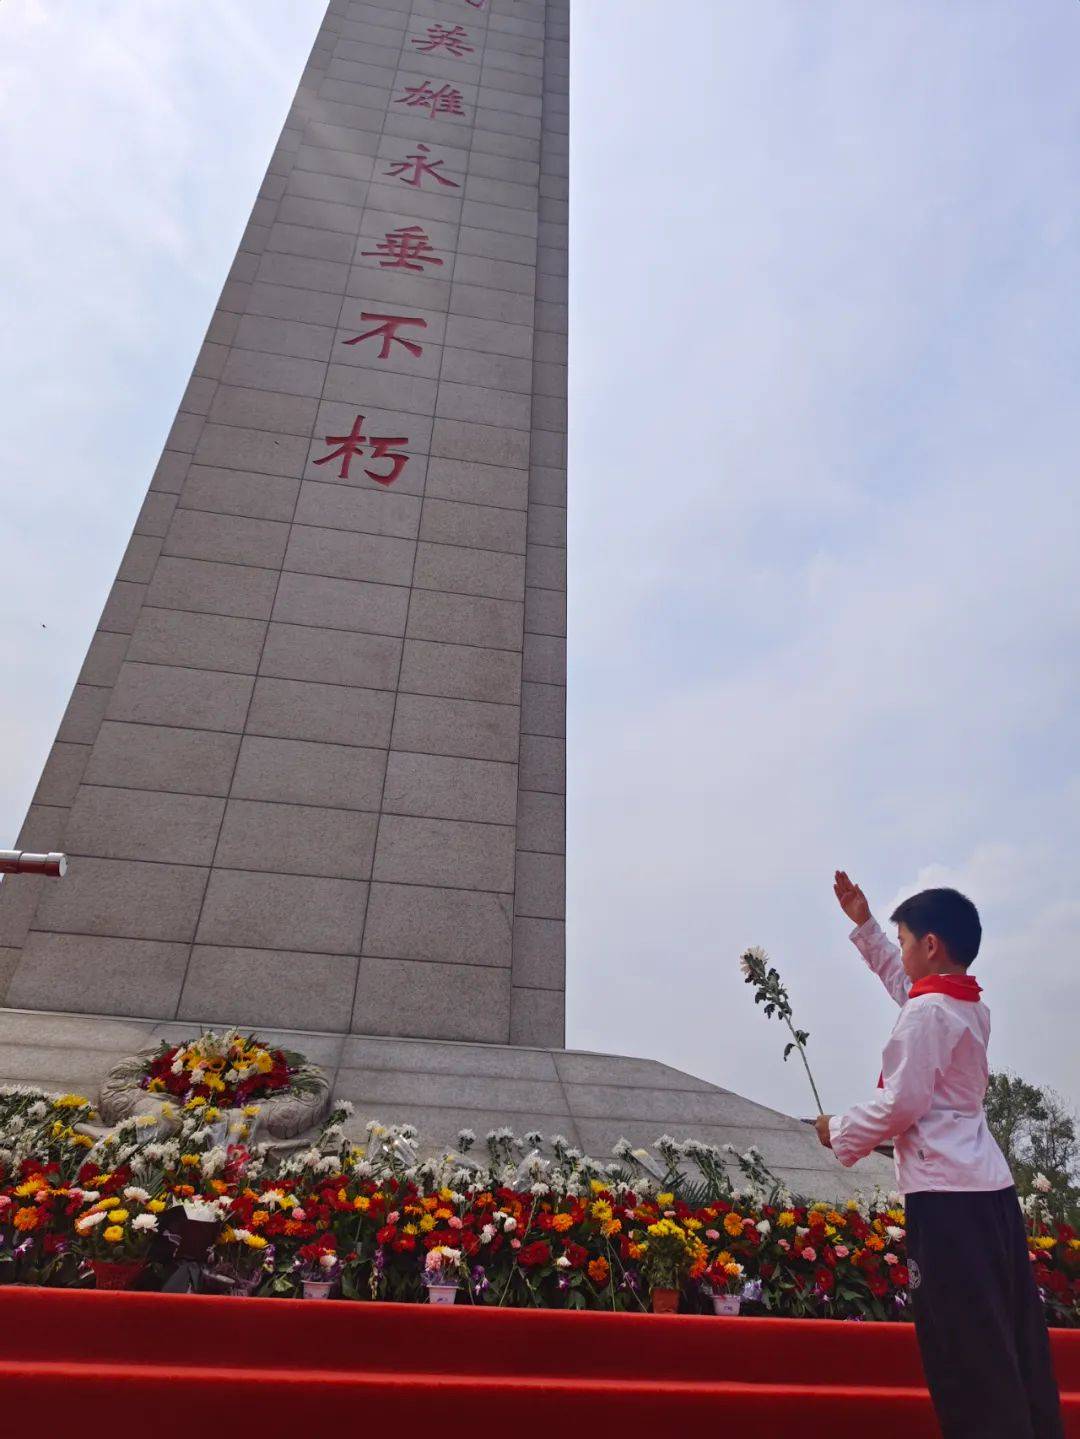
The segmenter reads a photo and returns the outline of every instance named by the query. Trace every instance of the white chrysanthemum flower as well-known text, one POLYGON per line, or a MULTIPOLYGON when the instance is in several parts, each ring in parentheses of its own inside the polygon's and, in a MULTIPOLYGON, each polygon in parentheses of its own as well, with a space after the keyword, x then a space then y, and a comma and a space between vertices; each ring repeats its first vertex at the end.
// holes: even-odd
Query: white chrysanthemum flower
POLYGON ((104 1222, 107 1216, 105 1210, 81 1216, 75 1223, 75 1229, 80 1233, 86 1233, 100 1224, 104 1222))
POLYGON ((35 1120, 43 1118, 49 1113, 49 1108, 43 1101, 39 1100, 34 1103, 28 1108, 27 1113, 28 1117, 35 1120))
POLYGON ((148 1191, 137 1186, 127 1186, 123 1191, 123 1195, 126 1200, 144 1203, 148 1202, 151 1196, 148 1191))
POLYGON ((496 1233, 495 1225, 489 1223, 484 1225, 480 1233, 480 1237, 481 1243, 486 1245, 491 1243, 495 1237, 496 1233))
POLYGON ((904 1238, 905 1230, 898 1226, 890 1225, 886 1227, 885 1234, 894 1242, 898 1242, 904 1238))
POLYGON ((132 1222, 132 1228, 139 1231, 148 1230, 155 1230, 157 1227, 157 1216, 153 1214, 145 1213, 135 1217, 132 1222))
POLYGON ((1049 1193, 1052 1187, 1051 1182, 1047 1176, 1039 1171, 1035 1176, 1032 1182, 1034 1189, 1040 1193, 1049 1193))
POLYGON ((566 1269, 570 1267, 570 1259, 565 1255, 560 1255, 555 1262, 557 1268, 566 1269))
POLYGON ((766 1220, 762 1220, 755 1226, 758 1233, 766 1236, 771 1233, 772 1227, 770 1222, 766 1220))

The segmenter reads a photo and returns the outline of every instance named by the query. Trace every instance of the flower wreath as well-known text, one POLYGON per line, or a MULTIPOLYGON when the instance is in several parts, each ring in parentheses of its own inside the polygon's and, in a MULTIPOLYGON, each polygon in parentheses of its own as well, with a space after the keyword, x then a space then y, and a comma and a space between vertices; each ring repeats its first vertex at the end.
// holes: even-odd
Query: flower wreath
POLYGON ((159 1053, 149 1056, 137 1081, 139 1087, 153 1094, 169 1095, 189 1107, 196 1107, 199 1101, 219 1109, 233 1109, 279 1094, 308 1092, 313 1086, 302 1054, 267 1046, 253 1035, 246 1036, 235 1029, 223 1032, 209 1032, 182 1044, 162 1043, 159 1053))

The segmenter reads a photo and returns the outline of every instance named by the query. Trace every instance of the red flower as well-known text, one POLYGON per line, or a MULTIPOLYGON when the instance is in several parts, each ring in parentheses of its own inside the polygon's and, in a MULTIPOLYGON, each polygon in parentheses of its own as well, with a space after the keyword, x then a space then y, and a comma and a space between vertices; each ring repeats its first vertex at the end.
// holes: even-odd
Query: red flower
POLYGON ((542 1241, 537 1241, 522 1248, 518 1253, 517 1258, 520 1266, 527 1269, 539 1267, 549 1262, 551 1258, 551 1252, 549 1246, 542 1241))
POLYGON ((828 1293, 832 1292, 835 1286, 835 1278, 831 1270, 824 1267, 820 1267, 815 1272, 815 1279, 816 1287, 823 1293, 828 1293))
POLYGON ((874 1273, 867 1276, 868 1285, 875 1297, 882 1298, 888 1291, 888 1282, 880 1273, 874 1273))
POLYGON ((890 1277, 893 1284, 898 1289, 906 1286, 909 1281, 909 1273, 907 1267, 902 1264, 898 1264, 890 1268, 890 1277))
POLYGON ((393 1241, 392 1246, 396 1252, 403 1253, 410 1253, 416 1250, 416 1242, 414 1236, 403 1234, 393 1241))
POLYGON ((397 1233, 396 1227, 392 1225, 386 1225, 378 1230, 376 1236, 377 1244, 384 1245, 392 1241, 397 1233))
POLYGON ((572 1241, 565 1244, 564 1253, 569 1260, 572 1268, 579 1269, 583 1267, 587 1261, 589 1256, 586 1248, 572 1241))

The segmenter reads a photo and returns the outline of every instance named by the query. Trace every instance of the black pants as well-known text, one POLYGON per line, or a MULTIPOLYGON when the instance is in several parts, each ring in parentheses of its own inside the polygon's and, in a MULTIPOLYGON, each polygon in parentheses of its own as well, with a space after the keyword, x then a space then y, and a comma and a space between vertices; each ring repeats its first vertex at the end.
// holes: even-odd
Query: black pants
POLYGON ((945 1439, 1063 1439, 1064 1434, 1043 1306, 1031 1270, 1023 1221, 1014 1187, 988 1192, 917 1192, 906 1196, 907 1242, 915 1326, 928 1385, 945 1439))

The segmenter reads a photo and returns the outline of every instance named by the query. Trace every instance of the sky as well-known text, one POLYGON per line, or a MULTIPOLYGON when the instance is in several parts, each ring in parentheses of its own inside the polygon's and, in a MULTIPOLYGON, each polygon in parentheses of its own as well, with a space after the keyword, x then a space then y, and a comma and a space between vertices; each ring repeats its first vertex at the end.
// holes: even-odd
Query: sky
MULTIPOLYGON (((793 1114, 812 1110, 804 1074, 781 1059, 784 1033, 755 1009, 736 965, 746 945, 763 945, 787 982, 826 1109, 870 1098, 894 1009, 856 954, 831 889, 837 867, 861 883, 879 920, 918 888, 953 884, 978 904, 985 932, 976 972, 994 1017, 991 1060, 1078 1100, 1080 765, 1077 749, 1080 508, 1077 504, 1080 228, 1074 181, 1080 164, 1080 5, 1073 0, 669 0, 573 0, 571 177, 570 559, 567 1045, 650 1056, 793 1114)), ((0 844, 13 843, 325 6, 316 0, 7 0, 0 8, 0 325, 0 443, 5 501, 0 519, 0 844)))

